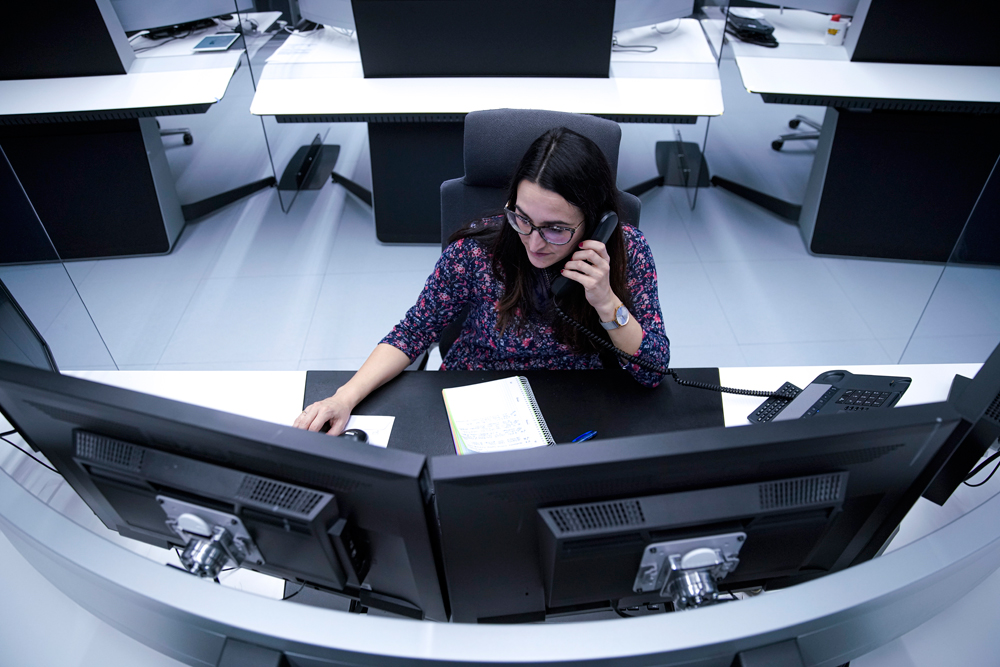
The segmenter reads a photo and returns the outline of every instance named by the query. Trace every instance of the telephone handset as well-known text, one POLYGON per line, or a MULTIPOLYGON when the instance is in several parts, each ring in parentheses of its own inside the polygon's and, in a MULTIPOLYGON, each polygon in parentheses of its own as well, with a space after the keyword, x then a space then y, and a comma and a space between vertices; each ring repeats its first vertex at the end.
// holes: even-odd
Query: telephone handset
MULTIPOLYGON (((619 222, 617 214, 613 211, 608 211, 603 215, 598 223, 594 232, 587 240, 596 240, 606 245, 619 222)), ((554 298, 562 298, 569 294, 574 285, 580 284, 564 276, 559 276, 552 284, 551 291, 554 298)))

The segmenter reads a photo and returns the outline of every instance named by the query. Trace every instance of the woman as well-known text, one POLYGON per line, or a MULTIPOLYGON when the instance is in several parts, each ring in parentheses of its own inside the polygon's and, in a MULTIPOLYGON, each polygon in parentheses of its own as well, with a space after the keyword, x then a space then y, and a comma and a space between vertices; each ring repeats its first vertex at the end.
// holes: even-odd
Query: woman
MULTIPOLYGON (((563 127, 544 133, 525 153, 512 179, 503 215, 474 222, 453 236, 415 304, 400 323, 381 342, 351 380, 330 397, 311 405, 293 422, 296 427, 317 431, 330 421, 329 434, 341 434, 354 407, 372 391, 394 377, 439 338, 439 334, 468 305, 471 309, 460 334, 444 358, 440 369, 498 370, 547 369, 590 369, 618 363, 613 355, 602 351, 580 331, 555 314, 548 286, 561 274, 583 286, 558 301, 562 311, 621 350, 666 368, 669 361, 669 342, 664 332, 652 254, 641 233, 631 226, 618 225, 605 245, 589 238, 605 211, 619 212, 616 185, 606 157, 592 140, 563 127)), ((642 385, 657 386, 662 376, 631 364, 623 365, 642 385)))

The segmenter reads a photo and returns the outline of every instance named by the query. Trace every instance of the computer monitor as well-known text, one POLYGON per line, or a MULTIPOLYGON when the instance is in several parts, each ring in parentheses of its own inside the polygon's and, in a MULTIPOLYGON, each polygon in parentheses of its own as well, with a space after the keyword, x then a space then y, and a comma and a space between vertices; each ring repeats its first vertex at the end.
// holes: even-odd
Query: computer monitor
POLYGON ((2 281, 0 281, 0 360, 22 364, 50 371, 58 371, 56 363, 49 347, 2 281))
POLYGON ((679 18, 690 16, 694 10, 694 0, 616 0, 615 6, 613 30, 618 31, 645 26, 653 25, 679 18))
POLYGON ((112 6, 126 32, 180 25, 240 11, 253 11, 253 0, 111 0, 112 6))
MULTIPOLYGON (((615 0, 588 0, 584 12, 578 0, 352 0, 364 77, 444 77, 459 76, 482 77, 586 77, 605 78, 609 77, 615 0)), ((513 106, 519 104, 517 90, 497 90, 498 104, 513 106)))
POLYGON ((957 374, 951 386, 948 400, 964 418, 962 440, 956 445, 955 450, 923 495, 933 502, 943 505, 956 489, 966 478, 983 455, 1000 435, 1000 344, 993 351, 972 380, 957 374))
POLYGON ((327 25, 348 30, 355 30, 355 23, 351 0, 298 0, 298 6, 301 17, 318 24, 327 25))
POLYGON ((430 530, 430 489, 425 456, 390 450, 265 422, 0 361, 0 410, 27 442, 43 453, 107 527, 133 539, 166 548, 182 548, 181 562, 196 575, 211 577, 232 564, 359 600, 361 604, 416 618, 447 619, 430 530))
POLYGON ((888 410, 738 427, 702 429, 475 456, 435 457, 431 464, 439 522, 442 557, 454 622, 538 622, 550 615, 669 602, 680 608, 712 602, 724 591, 784 587, 840 570, 876 556, 955 446, 952 434, 962 417, 946 402, 888 410))

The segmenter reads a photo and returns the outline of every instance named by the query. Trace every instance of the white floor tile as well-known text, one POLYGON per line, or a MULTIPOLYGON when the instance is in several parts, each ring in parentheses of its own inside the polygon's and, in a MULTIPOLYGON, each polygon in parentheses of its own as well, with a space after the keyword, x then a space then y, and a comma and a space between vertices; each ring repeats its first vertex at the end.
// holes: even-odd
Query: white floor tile
POLYGON ((980 363, 986 360, 1000 342, 1000 332, 991 335, 926 337, 917 335, 910 340, 898 363, 980 363))
POLYGON ((287 368, 295 368, 300 357, 322 282, 321 275, 208 279, 200 284, 158 364, 207 363, 216 368, 222 363, 252 363, 268 361, 288 362, 287 368))
POLYGON ((798 228, 782 220, 773 214, 719 188, 709 188, 700 190, 695 211, 686 213, 682 207, 677 211, 683 218, 690 237, 701 260, 705 262, 786 259, 800 259, 808 256, 798 228))
POLYGON ((73 283, 61 263, 0 267, 0 278, 38 331, 43 333, 54 322, 70 300, 79 300, 73 283))
POLYGON ((99 262, 101 260, 82 260, 80 261, 68 261, 63 264, 72 281, 78 285, 85 280, 88 275, 99 262))
POLYGON ((883 338, 894 338, 907 337, 913 332, 943 270, 941 265, 883 261, 825 258, 823 262, 876 337, 883 338))
POLYGON ((96 267, 79 287, 82 296, 98 329, 118 365, 155 365, 160 359, 200 284, 199 280, 164 277, 160 271, 148 270, 149 264, 144 264, 145 270, 108 262, 96 267))
POLYGON ((221 243, 207 274, 211 278, 258 277, 269 276, 316 275, 324 273, 332 247, 344 201, 344 192, 330 183, 319 191, 302 191, 288 215, 282 212, 277 190, 271 189, 259 195, 259 201, 240 203, 234 225, 221 243))
MULTIPOLYGON (((675 264, 700 262, 699 256, 684 224, 684 219, 676 210, 676 200, 684 198, 676 196, 681 188, 663 187, 642 195, 642 206, 640 220, 640 229, 650 246, 657 266, 664 262, 675 264)), ((687 205, 685 200, 680 205, 687 205)))
MULTIPOLYGON (((298 370, 295 360, 261 361, 241 361, 222 360, 215 362, 207 362, 203 361, 175 363, 158 363, 153 370, 164 371, 211 371, 215 370, 252 371, 279 371, 298 370)), ((147 368, 137 368, 129 370, 150 370, 147 368)))
POLYGON ((836 341, 741 345, 741 349, 749 366, 827 365, 834 367, 855 364, 867 364, 871 365, 895 363, 898 359, 891 359, 877 340, 842 340, 836 341))
POLYGON ((1000 268, 947 266, 916 330, 916 336, 925 337, 960 336, 992 336, 1000 339, 1000 268))
POLYGON ((903 363, 902 358, 906 347, 910 339, 908 338, 878 338, 879 342, 886 353, 893 363, 903 363))
POLYGON ((114 370, 116 366, 115 362, 105 345, 100 333, 95 326, 82 301, 76 298, 69 300, 50 326, 40 332, 47 343, 60 370, 114 370))
POLYGON ((301 359, 366 358, 380 341, 403 317, 408 309, 414 304, 427 277, 425 271, 354 274, 350 275, 330 274, 324 281, 301 359))
POLYGON ((349 274, 379 271, 386 272, 423 272, 426 278, 431 272, 442 250, 438 244, 383 244, 376 239, 374 214, 371 209, 349 196, 343 207, 343 213, 325 270, 328 274, 349 274))
POLYGON ((741 347, 737 345, 693 346, 680 346, 674 345, 672 340, 670 366, 671 368, 734 367, 740 367, 748 365, 741 347))
POLYGON ((865 340, 877 343, 871 331, 823 264, 812 258, 786 261, 732 262, 706 263, 705 268, 736 338, 741 345, 752 345, 832 341, 865 340))
POLYGON ((665 330, 673 347, 731 346, 737 345, 737 340, 711 282, 702 264, 674 264, 660 262, 657 266, 658 286, 665 330))

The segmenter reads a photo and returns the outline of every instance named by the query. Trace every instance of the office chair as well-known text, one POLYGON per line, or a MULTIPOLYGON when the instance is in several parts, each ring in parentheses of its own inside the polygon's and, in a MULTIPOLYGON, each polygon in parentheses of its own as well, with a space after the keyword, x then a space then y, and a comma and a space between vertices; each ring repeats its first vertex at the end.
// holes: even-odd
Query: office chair
POLYGON ((815 130, 814 132, 805 131, 780 135, 779 139, 772 142, 771 147, 776 151, 780 151, 786 141, 813 139, 819 139, 821 127, 819 123, 801 115, 797 115, 787 123, 791 129, 795 129, 799 127, 800 123, 804 123, 815 130))
POLYGON ((58 373, 57 365, 47 344, 1 280, 0 282, 0 360, 21 364, 58 373))
MULTIPOLYGON (((590 138, 602 149, 610 164, 613 175, 617 176, 621 130, 617 123, 592 116, 541 110, 498 109, 468 113, 464 125, 464 176, 443 182, 441 186, 441 241, 443 250, 450 235, 472 220, 500 212, 505 203, 509 181, 520 160, 532 142, 549 129, 564 126, 590 138)), ((638 197, 619 191, 622 209, 621 222, 638 227, 641 205, 638 197)), ((438 348, 443 358, 460 332, 468 311, 467 307, 456 321, 442 332, 438 348)))

